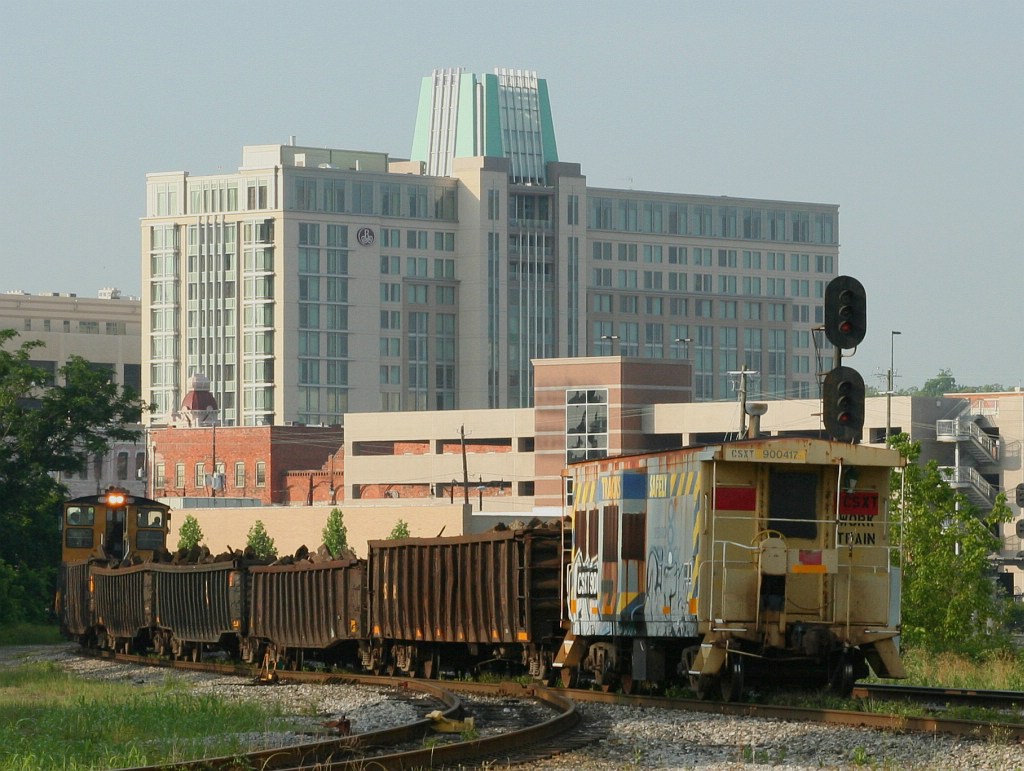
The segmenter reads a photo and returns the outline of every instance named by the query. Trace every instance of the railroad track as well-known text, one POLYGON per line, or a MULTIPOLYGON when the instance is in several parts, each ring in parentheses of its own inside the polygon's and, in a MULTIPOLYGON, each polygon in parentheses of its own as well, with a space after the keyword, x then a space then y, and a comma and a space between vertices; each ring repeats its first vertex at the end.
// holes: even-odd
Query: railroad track
MULTIPOLYGON (((531 727, 517 730, 513 725, 501 734, 423 746, 432 730, 427 721, 417 721, 404 727, 254 754, 245 758, 256 768, 277 769, 366 769, 372 753, 404 743, 406 749, 371 756, 376 769, 455 766, 468 762, 524 765, 604 739, 608 727, 582 719, 574 703, 595 703, 824 724, 903 732, 981 737, 1024 743, 1024 724, 929 717, 913 717, 872 712, 716 702, 609 693, 590 690, 550 690, 511 683, 492 684, 315 672, 277 671, 281 681, 346 683, 404 688, 435 695, 449 719, 458 720, 471 711, 496 724, 495 707, 481 702, 467 702, 465 697, 502 697, 518 702, 532 698, 556 715, 542 721, 534 711, 531 727)), ((961 703, 1001 707, 1020 706, 1022 694, 1015 692, 992 692, 951 689, 926 689, 872 685, 859 688, 862 698, 891 699, 902 698, 938 704, 961 703)), ((252 677, 252 669, 229 664, 173 662, 185 668, 252 677)), ((237 768, 238 757, 203 761, 159 768, 193 769, 237 768)), ((119 661, 166 665, 144 657, 118 656, 119 661)))
POLYGON ((855 687, 852 694, 854 698, 869 699, 902 700, 923 704, 951 705, 951 704, 1002 709, 1024 709, 1024 691, 1004 691, 879 684, 870 684, 855 687))
MULTIPOLYGON (((550 756, 593 739, 587 735, 568 737, 581 721, 574 702, 562 694, 542 687, 524 686, 513 683, 487 684, 317 672, 277 671, 274 678, 283 682, 323 683, 385 686, 428 695, 442 706, 429 717, 389 728, 231 756, 135 768, 131 771, 213 771, 254 767, 264 771, 294 771, 315 768, 319 771, 355 771, 459 766, 467 762, 512 761, 519 763, 550 756), (505 705, 468 700, 458 694, 505 699, 505 705), (472 715, 475 719, 472 729, 459 731, 465 717, 472 715), (480 736, 476 729, 494 733, 480 736)), ((103 652, 91 655, 119 662, 252 677, 253 669, 235 664, 157 660, 145 657, 103 652)))
MULTIPOLYGON (((989 720, 971 720, 936 717, 915 717, 858 711, 751 704, 617 694, 594 691, 572 690, 566 692, 574 701, 671 710, 681 710, 735 716, 818 723, 841 726, 868 727, 882 730, 927 733, 940 733, 963 736, 995 738, 1024 742, 1024 722, 993 722, 989 720)), ((984 703, 986 692, 979 692, 981 701, 974 704, 984 703)), ((969 699, 968 692, 961 692, 961 698, 969 699)))

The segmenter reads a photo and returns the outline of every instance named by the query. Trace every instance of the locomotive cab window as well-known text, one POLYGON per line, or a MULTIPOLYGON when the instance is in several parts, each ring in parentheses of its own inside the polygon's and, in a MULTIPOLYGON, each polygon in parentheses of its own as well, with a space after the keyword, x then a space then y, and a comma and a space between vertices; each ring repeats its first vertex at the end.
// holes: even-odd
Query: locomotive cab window
POLYGON ((158 549, 164 547, 164 533, 163 529, 165 518, 164 512, 158 509, 140 509, 137 515, 136 547, 139 549, 148 550, 158 549))
POLYGON ((92 506, 76 506, 67 506, 65 519, 68 526, 92 526, 95 521, 95 508, 92 506))
POLYGON ((769 493, 768 528, 777 531, 787 538, 816 539, 818 534, 816 507, 818 499, 818 474, 773 470, 769 474, 769 493))
POLYGON ((65 532, 65 544, 67 548, 93 548, 93 529, 84 527, 68 527, 65 532))
POLYGON ((162 528, 163 524, 163 512, 155 509, 151 510, 141 509, 138 513, 138 517, 137 524, 139 528, 162 528))

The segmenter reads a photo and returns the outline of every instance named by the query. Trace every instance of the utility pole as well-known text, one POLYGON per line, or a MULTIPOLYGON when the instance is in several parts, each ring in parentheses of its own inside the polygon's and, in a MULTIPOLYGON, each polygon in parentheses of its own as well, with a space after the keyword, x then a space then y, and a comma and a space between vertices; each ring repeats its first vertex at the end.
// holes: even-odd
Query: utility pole
POLYGON ((887 410, 886 417, 886 427, 885 438, 887 445, 891 434, 891 403, 894 387, 894 340, 896 335, 900 335, 901 331, 895 330, 891 330, 890 339, 891 343, 890 348, 890 366, 888 370, 886 396, 886 406, 887 410))
POLYGON ((212 464, 211 487, 211 493, 213 498, 215 498, 217 490, 217 480, 216 476, 217 472, 216 447, 216 428, 217 422, 215 417, 212 427, 212 464))
POLYGON ((747 376, 758 376, 760 372, 748 370, 744 364, 739 371, 731 371, 726 374, 733 376, 738 376, 738 391, 740 402, 740 415, 739 438, 744 438, 746 434, 746 412, 747 390, 747 376))
POLYGON ((463 473, 464 503, 467 507, 469 504, 469 496, 468 473, 465 439, 464 425, 460 427, 460 436, 462 457, 463 473))

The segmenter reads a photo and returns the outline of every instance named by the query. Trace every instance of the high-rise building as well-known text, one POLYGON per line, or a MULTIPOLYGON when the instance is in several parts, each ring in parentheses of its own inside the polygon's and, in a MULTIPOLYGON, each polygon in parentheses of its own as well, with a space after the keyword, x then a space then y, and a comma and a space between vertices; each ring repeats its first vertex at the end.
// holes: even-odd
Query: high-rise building
POLYGON ((824 288, 838 268, 838 207, 834 205, 588 187, 579 164, 559 161, 546 83, 533 73, 504 70, 483 76, 442 69, 423 81, 411 160, 393 160, 387 154, 307 147, 294 144, 247 146, 235 173, 197 176, 184 172, 148 174, 146 217, 142 220, 144 397, 158 406, 156 421, 176 410, 191 374, 206 374, 226 425, 338 424, 347 412, 523 407, 533 404, 532 359, 596 355, 693 360, 696 400, 732 399, 738 371, 747 369, 748 398, 816 397, 816 373, 832 355, 814 330, 821 325, 824 288))

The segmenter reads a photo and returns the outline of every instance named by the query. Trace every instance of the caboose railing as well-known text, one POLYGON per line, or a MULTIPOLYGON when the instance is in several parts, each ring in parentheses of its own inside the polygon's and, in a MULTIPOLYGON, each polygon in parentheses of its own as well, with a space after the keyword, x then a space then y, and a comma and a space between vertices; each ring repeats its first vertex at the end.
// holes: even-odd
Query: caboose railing
MULTIPOLYGON (((718 514, 711 521, 710 564, 704 567, 710 583, 708 617, 715 629, 721 631, 737 631, 738 622, 747 620, 760 625, 762 613, 760 595, 761 578, 757 559, 762 547, 759 543, 744 543, 733 538, 720 537, 718 533, 729 528, 728 524, 753 527, 755 521, 749 516, 718 514), (749 581, 754 571, 758 573, 756 587, 746 619, 729 618, 726 595, 743 588, 741 580, 749 581), (720 620, 725 626, 716 625, 720 620)), ((885 575, 889 585, 895 569, 893 555, 899 553, 899 544, 836 544, 837 521, 832 519, 800 520, 812 523, 830 534, 830 542, 824 548, 838 551, 838 572, 819 574, 830 584, 822 589, 822 603, 817 609, 820 623, 845 624, 848 630, 855 621, 881 622, 889 628, 897 617, 893 612, 898 609, 898 599, 889 590, 880 599, 885 609, 873 619, 852 619, 852 593, 855 575, 885 575), (837 598, 841 592, 844 600, 841 606, 834 602, 827 602, 824 598, 837 598), (840 618, 839 609, 845 610, 840 618)), ((879 531, 890 535, 899 524, 880 515, 876 521, 879 531)), ((795 575, 803 575, 786 572, 787 581, 795 575)), ((794 614, 790 609, 789 614, 806 618, 806 614, 794 614)))

